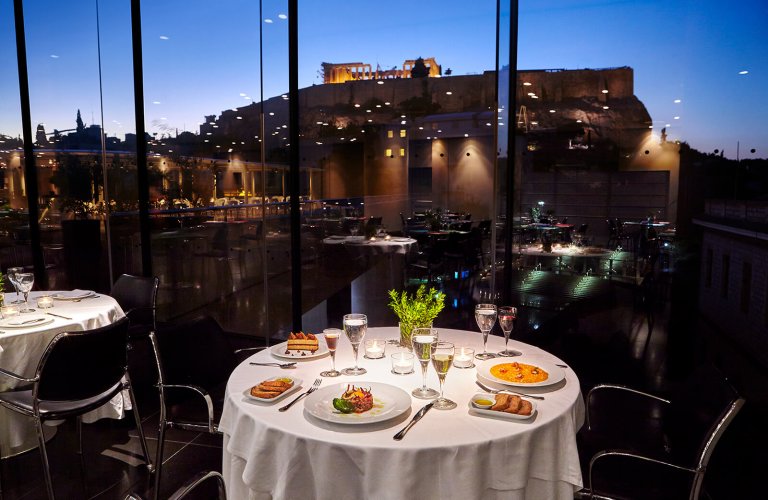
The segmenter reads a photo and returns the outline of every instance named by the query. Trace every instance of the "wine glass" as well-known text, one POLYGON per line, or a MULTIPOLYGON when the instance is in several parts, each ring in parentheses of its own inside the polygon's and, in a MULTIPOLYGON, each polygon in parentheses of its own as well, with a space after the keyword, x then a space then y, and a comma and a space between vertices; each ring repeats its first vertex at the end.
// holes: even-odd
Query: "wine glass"
POLYGON ((13 301, 7 303, 12 304, 22 304, 23 302, 19 297, 19 293, 20 293, 16 278, 17 274, 25 272, 22 267, 9 267, 7 270, 7 275, 16 292, 16 299, 13 301))
POLYGON ((321 376, 326 377, 336 377, 341 375, 341 372, 335 369, 335 356, 338 340, 342 332, 340 329, 332 328, 323 330, 323 337, 329 351, 332 362, 332 369, 329 371, 324 371, 320 373, 321 376))
POLYGON ((504 306, 498 308, 498 321, 504 335, 505 341, 505 349, 497 354, 500 356, 509 357, 514 356, 518 356, 522 354, 521 352, 514 350, 510 350, 508 347, 509 338, 514 326, 514 322, 517 316, 517 308, 512 306, 504 306))
POLYGON ((497 355, 487 352, 487 342, 488 336, 496 321, 497 313, 497 307, 492 304, 477 304, 475 310, 475 317, 477 324, 483 335, 483 352, 475 355, 476 359, 485 360, 494 358, 497 355))
POLYGON ((432 344, 431 354, 432 364, 437 372, 440 384, 440 393, 438 399, 433 403, 433 408, 441 410, 449 410, 457 407, 456 403, 444 397, 443 392, 444 381, 448 371, 452 365, 455 349, 454 344, 447 342, 436 342, 432 344))
POLYGON ((29 307, 28 302, 28 296, 33 286, 34 282, 34 273, 18 273, 16 276, 17 281, 19 290, 23 293, 24 297, 24 308, 20 310, 21 313, 25 313, 34 312, 35 310, 29 307))
POLYGON ((367 316, 364 314, 348 314, 343 317, 343 322, 344 330, 353 348, 355 363, 354 368, 345 368, 340 372, 345 375, 361 375, 367 373, 366 369, 358 367, 358 352, 359 346, 365 336, 367 329, 367 316))
POLYGON ((432 345, 436 343, 438 337, 436 329, 430 328, 413 328, 411 338, 412 348, 416 357, 421 365, 423 380, 422 388, 413 389, 412 394, 415 398, 424 399, 432 399, 440 394, 434 389, 428 388, 426 384, 427 370, 431 355, 432 345))

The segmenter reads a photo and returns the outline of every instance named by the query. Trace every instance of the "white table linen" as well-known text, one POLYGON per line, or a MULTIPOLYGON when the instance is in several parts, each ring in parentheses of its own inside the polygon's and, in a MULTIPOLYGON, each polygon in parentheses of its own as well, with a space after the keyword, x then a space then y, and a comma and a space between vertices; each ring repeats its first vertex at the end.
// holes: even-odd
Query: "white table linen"
POLYGON ((373 241, 362 236, 354 236, 336 237, 332 236, 323 240, 324 245, 337 246, 343 245, 348 251, 372 255, 391 254, 397 254, 404 255, 413 249, 413 245, 417 243, 415 239, 402 237, 392 237, 388 240, 381 238, 377 238, 373 241))
MULTIPOLYGON (((268 404, 255 403, 244 397, 244 391, 270 376, 289 373, 304 380, 302 391, 309 387, 320 371, 330 368, 330 359, 326 357, 301 363, 291 371, 241 364, 230 377, 220 429, 224 432, 223 468, 229 495, 233 498, 268 499, 316 499, 489 498, 540 499, 571 498, 582 482, 575 436, 584 419, 584 407, 577 377, 571 369, 565 369, 565 380, 559 384, 525 390, 545 395, 545 401, 537 401, 538 412, 531 420, 513 421, 469 415, 467 404, 472 395, 478 391, 476 369, 451 369, 446 378, 445 395, 459 404, 457 409, 446 411, 432 410, 399 442, 391 439, 427 401, 413 398, 411 412, 390 421, 360 426, 342 426, 319 421, 304 412, 302 401, 286 412, 276 411, 284 403, 268 404)), ((359 363, 369 373, 355 377, 324 378, 322 387, 343 383, 382 382, 400 387, 408 392, 421 385, 420 366, 411 375, 399 376, 391 374, 390 356, 377 360, 364 359, 361 352, 359 363)), ((482 351, 482 338, 478 332, 441 329, 439 338, 482 351)), ((510 340, 510 347, 521 351, 528 357, 549 359, 558 362, 553 356, 533 346, 510 340)), ((343 338, 337 353, 337 368, 353 365, 351 345, 343 338)), ((397 338, 398 328, 369 328, 367 338, 397 338)), ((503 347, 503 338, 489 337, 489 351, 500 351, 503 347)), ((438 388, 438 379, 430 365, 427 385, 438 388)), ((267 351, 252 356, 251 360, 267 361, 272 357, 267 351)))
MULTIPOLYGON (((78 301, 64 300, 54 300, 54 307, 46 309, 38 309, 35 299, 41 295, 52 295, 57 292, 30 292, 29 297, 29 306, 35 309, 34 313, 19 314, 18 318, 22 319, 26 316, 47 316, 47 312, 70 318, 72 320, 51 316, 53 323, 25 328, 9 329, 0 329, 0 366, 7 370, 26 377, 33 377, 41 357, 50 342, 58 333, 70 331, 81 331, 105 326, 125 316, 119 304, 110 296, 101 294, 78 301)), ((6 457, 37 446, 36 435, 32 419, 0 407, 0 455, 6 457)), ((83 421, 90 423, 102 418, 123 418, 125 410, 131 409, 131 402, 127 394, 118 394, 107 404, 83 416, 83 421)), ((0 392, 17 387, 18 382, 4 376, 0 376, 0 392)), ((14 293, 8 293, 4 295, 6 304, 16 298, 14 293)))

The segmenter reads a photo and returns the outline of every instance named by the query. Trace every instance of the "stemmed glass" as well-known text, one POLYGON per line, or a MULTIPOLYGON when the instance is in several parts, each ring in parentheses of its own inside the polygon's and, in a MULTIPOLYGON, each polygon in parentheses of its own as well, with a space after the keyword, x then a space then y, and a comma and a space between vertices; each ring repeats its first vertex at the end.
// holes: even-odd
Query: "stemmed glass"
POLYGON ((427 387, 426 383, 427 371, 428 366, 431 356, 432 345, 436 343, 438 338, 437 330, 432 328, 414 328, 412 331, 411 341, 413 351, 421 366, 423 378, 423 383, 421 388, 414 389, 411 394, 418 399, 432 399, 439 395, 438 391, 427 387))
POLYGON ((517 308, 512 306, 504 306, 498 308, 498 321, 504 335, 505 341, 505 349, 497 354, 500 356, 509 357, 514 356, 518 356, 522 354, 521 352, 514 350, 510 350, 508 347, 508 342, 514 326, 514 322, 517 316, 517 308))
POLYGON ((332 329, 325 329, 323 332, 323 337, 329 350, 332 363, 332 369, 329 371, 324 371, 320 373, 321 376, 326 377, 336 377, 341 375, 340 371, 336 370, 335 365, 335 356, 338 340, 341 334, 341 330, 334 328, 332 329))
POLYGON ((449 410, 457 407, 456 403, 444 397, 443 392, 444 381, 448 371, 452 365, 455 351, 454 344, 447 342, 436 342, 432 344, 431 357, 433 366, 437 372, 440 384, 440 393, 438 398, 434 403, 433 408, 441 410, 449 410))
POLYGON ((24 297, 24 308, 20 310, 21 313, 25 313, 34 312, 35 310, 29 307, 28 302, 28 296, 33 286, 34 282, 34 273, 18 273, 16 277, 19 290, 23 293, 24 297))
POLYGON ((358 349, 365 336, 367 329, 367 316, 364 314, 348 314, 343 317, 343 322, 344 330, 353 348, 355 363, 354 368, 345 368, 340 372, 345 375, 361 375, 367 373, 366 369, 358 367, 358 349))
POLYGON ((7 303, 12 304, 22 304, 23 302, 19 297, 19 288, 16 277, 18 273, 23 273, 24 269, 21 267, 9 267, 7 270, 7 275, 16 292, 16 299, 13 301, 7 303))
POLYGON ((475 355, 476 359, 485 360, 494 358, 497 355, 487 352, 487 342, 488 336, 496 321, 497 315, 497 307, 492 304, 477 304, 475 310, 475 317, 477 324, 483 335, 483 352, 475 355))

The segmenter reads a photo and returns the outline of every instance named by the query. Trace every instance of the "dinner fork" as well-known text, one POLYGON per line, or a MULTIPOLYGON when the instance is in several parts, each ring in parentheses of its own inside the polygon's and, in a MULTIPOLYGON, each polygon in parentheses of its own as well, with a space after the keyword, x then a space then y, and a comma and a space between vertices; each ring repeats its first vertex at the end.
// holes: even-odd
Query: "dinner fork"
POLYGON ((298 401, 318 389, 323 379, 319 378, 315 380, 315 381, 309 390, 301 394, 289 403, 286 405, 277 410, 283 412, 287 410, 298 401))
POLYGON ((541 396, 532 395, 505 389, 498 390, 489 388, 478 381, 475 381, 477 385, 487 392, 491 394, 508 393, 517 394, 515 395, 531 398, 531 399, 544 400, 545 398, 541 396))
POLYGON ((285 363, 269 362, 262 362, 264 363, 256 362, 252 362, 248 363, 251 365, 262 366, 273 366, 283 368, 291 368, 293 367, 298 363, 294 362, 285 363))

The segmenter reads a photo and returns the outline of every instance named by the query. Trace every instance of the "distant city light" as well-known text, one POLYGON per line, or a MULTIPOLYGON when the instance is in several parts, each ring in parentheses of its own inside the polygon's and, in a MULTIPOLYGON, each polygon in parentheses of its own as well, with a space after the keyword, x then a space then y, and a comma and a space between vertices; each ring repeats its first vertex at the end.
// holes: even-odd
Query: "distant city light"
POLYGON ((288 15, 280 13, 282 14, 278 14, 278 18, 283 20, 287 19, 287 16, 288 15))
POLYGON ((316 141, 317 146, 318 145, 322 145, 323 143, 319 141, 316 141))
POLYGON ((469 135, 470 134, 466 133, 465 132, 464 137, 469 137, 469 135))
POLYGON ((164 35, 162 35, 158 37, 162 40, 169 40, 169 37, 164 35))
POLYGON ((526 86, 530 86, 533 85, 529 82, 524 82, 523 85, 526 86))
POLYGON ((354 107, 356 108, 360 108, 360 104, 355 104, 354 107))
POLYGON ((539 96, 535 95, 530 96, 534 99, 538 99, 538 97, 539 96))
POLYGON ((273 23, 273 20, 269 18, 265 18, 264 21, 265 23, 269 24, 273 23))
POLYGON ((240 120, 244 119, 240 116, 237 116, 236 119, 240 120))
POLYGON ((404 120, 400 122, 402 123, 400 124, 405 125, 406 123, 406 121, 404 120))
POLYGON ((674 119, 674 120, 678 120, 681 118, 679 116, 675 116, 674 119))
POLYGON ((55 59, 59 58, 59 56, 55 54, 51 54, 50 57, 55 59))
POLYGON ((274 116, 274 112, 269 112, 269 116, 274 116))
POLYGON ((749 71, 747 70, 743 70, 739 72, 739 75, 745 75, 749 73, 749 71))
POLYGON ((384 82, 380 80, 378 81, 377 82, 378 85, 383 85, 384 83, 384 82))
POLYGON ((492 123, 488 122, 487 121, 486 126, 492 126, 492 123))
POLYGON ((390 105, 390 101, 389 103, 388 101, 384 103, 385 105, 389 106, 390 105))
POLYGON ((681 103, 681 99, 675 99, 673 102, 677 104, 681 103))
POLYGON ((577 119, 576 122, 578 123, 582 123, 582 120, 581 119, 577 119))
POLYGON ((609 92, 607 89, 603 89, 601 92, 604 94, 608 94, 609 92))
POLYGON ((243 97, 247 96, 247 94, 245 93, 240 93, 239 95, 243 97))
POLYGON ((549 111, 550 113, 554 113, 557 111, 553 109, 550 109, 549 111))
POLYGON ((607 106, 603 106, 604 111, 605 110, 608 110, 609 108, 609 106, 605 105, 607 106))
POLYGON ((446 95, 452 95, 452 92, 450 91, 446 91, 446 95))
POLYGON ((423 130, 423 127, 421 126, 418 127, 419 130, 423 130))
POLYGON ((158 105, 162 103, 159 101, 152 101, 152 103, 158 105))

